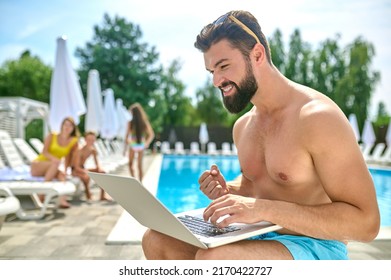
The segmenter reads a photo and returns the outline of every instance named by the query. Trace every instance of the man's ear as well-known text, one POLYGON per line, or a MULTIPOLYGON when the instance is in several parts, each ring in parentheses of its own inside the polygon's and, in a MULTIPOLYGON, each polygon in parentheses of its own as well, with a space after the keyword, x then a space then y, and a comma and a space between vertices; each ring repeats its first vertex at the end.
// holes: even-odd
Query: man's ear
POLYGON ((262 63, 266 58, 266 54, 265 49, 263 45, 259 43, 257 43, 254 47, 252 51, 252 55, 255 59, 256 63, 262 63))

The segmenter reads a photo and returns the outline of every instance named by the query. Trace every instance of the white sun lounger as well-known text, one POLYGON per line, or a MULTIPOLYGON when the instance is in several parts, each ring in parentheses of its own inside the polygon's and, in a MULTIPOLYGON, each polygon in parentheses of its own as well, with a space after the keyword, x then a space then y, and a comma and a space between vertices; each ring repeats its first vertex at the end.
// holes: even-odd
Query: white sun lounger
POLYGON ((10 190, 4 186, 0 186, 0 230, 7 215, 10 214, 17 212, 20 208, 20 204, 18 199, 14 196, 10 190))
POLYGON ((224 142, 222 143, 222 147, 221 154, 224 155, 232 155, 231 146, 232 145, 228 142, 224 142))
POLYGON ((389 144, 384 151, 382 156, 380 156, 379 160, 378 158, 378 163, 385 165, 390 165, 391 163, 391 145, 389 144))
POLYGON ((29 165, 26 165, 18 152, 11 139, 6 139, 4 138, 0 140, 0 150, 3 156, 7 161, 9 166, 6 166, 0 157, 0 187, 6 187, 16 196, 32 196, 39 209, 38 213, 27 211, 21 206, 19 210, 16 212, 17 218, 24 220, 39 219, 43 218, 48 208, 53 208, 55 211, 58 207, 58 199, 53 199, 65 195, 74 195, 76 191, 76 187, 74 183, 70 181, 62 182, 56 181, 48 182, 44 182, 42 177, 31 177, 29 165), (37 196, 39 194, 45 195, 45 200, 41 203, 37 196))
POLYGON ((65 182, 57 182, 59 181, 51 182, 27 181, 0 181, 0 187, 5 187, 9 189, 14 196, 23 195, 30 195, 35 197, 34 201, 36 202, 38 207, 38 211, 28 210, 21 207, 17 210, 16 215, 19 219, 24 220, 33 220, 42 219, 45 215, 47 210, 50 209, 57 210, 59 204, 58 197, 65 195, 71 195, 75 193, 76 189, 75 185, 72 183, 67 181, 65 182), (41 203, 37 197, 38 194, 46 195, 44 201, 41 203))
POLYGON ((383 143, 377 143, 371 155, 366 157, 368 158, 365 160, 369 163, 372 163, 379 162, 379 161, 381 158, 383 152, 385 148, 385 144, 383 143))
POLYGON ((31 138, 29 141, 30 143, 36 151, 37 153, 41 153, 43 150, 44 144, 40 139, 36 138, 31 138))
POLYGON ((190 145, 190 151, 189 153, 193 155, 197 155, 201 153, 200 148, 200 146, 198 142, 191 142, 190 145))
POLYGON ((374 146, 374 144, 370 143, 368 144, 363 144, 362 154, 365 160, 365 161, 369 161, 371 157, 371 152, 374 146))
POLYGON ((180 155, 184 155, 186 153, 184 147, 184 143, 180 141, 176 141, 178 142, 175 142, 175 154, 180 155))
POLYGON ((170 147, 170 143, 167 141, 163 141, 161 144, 161 153, 164 154, 171 154, 172 152, 170 147))
POLYGON ((214 142, 208 142, 207 147, 207 154, 210 155, 217 155, 220 153, 217 150, 216 143, 214 142))
POLYGON ((38 154, 27 142, 27 141, 21 138, 13 138, 13 141, 18 150, 23 157, 24 157, 28 164, 32 164, 30 163, 35 160, 38 155, 38 154))

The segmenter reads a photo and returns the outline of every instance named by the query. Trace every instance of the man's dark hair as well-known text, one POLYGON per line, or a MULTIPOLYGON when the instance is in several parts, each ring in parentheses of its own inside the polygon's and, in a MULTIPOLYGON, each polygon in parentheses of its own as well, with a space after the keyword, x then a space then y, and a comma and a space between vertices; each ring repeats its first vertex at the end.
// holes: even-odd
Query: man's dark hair
POLYGON ((224 39, 228 40, 232 47, 239 49, 245 57, 248 57, 256 42, 255 38, 247 32, 238 24, 230 19, 229 15, 233 16, 250 29, 256 36, 265 49, 267 60, 271 64, 271 60, 270 49, 267 41, 256 18, 251 13, 244 11, 232 11, 226 14, 226 18, 223 22, 213 23, 209 24, 203 28, 198 36, 194 45, 195 47, 204 53, 214 44, 224 39))

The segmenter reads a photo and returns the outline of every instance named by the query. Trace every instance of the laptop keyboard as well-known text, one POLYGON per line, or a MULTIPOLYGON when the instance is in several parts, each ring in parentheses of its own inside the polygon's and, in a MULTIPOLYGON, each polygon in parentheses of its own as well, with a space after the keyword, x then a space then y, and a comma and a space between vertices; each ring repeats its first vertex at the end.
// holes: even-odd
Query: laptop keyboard
POLYGON ((201 218, 196 217, 187 215, 183 216, 179 216, 178 219, 187 227, 194 233, 200 235, 208 237, 211 237, 220 235, 239 230, 240 228, 233 226, 229 226, 221 229, 214 225, 209 222, 206 221, 201 218))

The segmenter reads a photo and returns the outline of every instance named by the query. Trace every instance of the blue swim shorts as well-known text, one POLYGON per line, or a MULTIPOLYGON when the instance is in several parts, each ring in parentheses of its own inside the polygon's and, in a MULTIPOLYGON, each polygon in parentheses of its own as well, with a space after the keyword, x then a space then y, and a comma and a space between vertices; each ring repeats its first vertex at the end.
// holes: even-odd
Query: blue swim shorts
POLYGON ((347 246, 342 242, 334 240, 326 240, 313 238, 305 236, 297 236, 293 235, 281 234, 274 232, 263 234, 247 239, 250 240, 272 240, 277 241, 284 245, 290 252, 294 260, 348 260, 348 255, 347 246))

